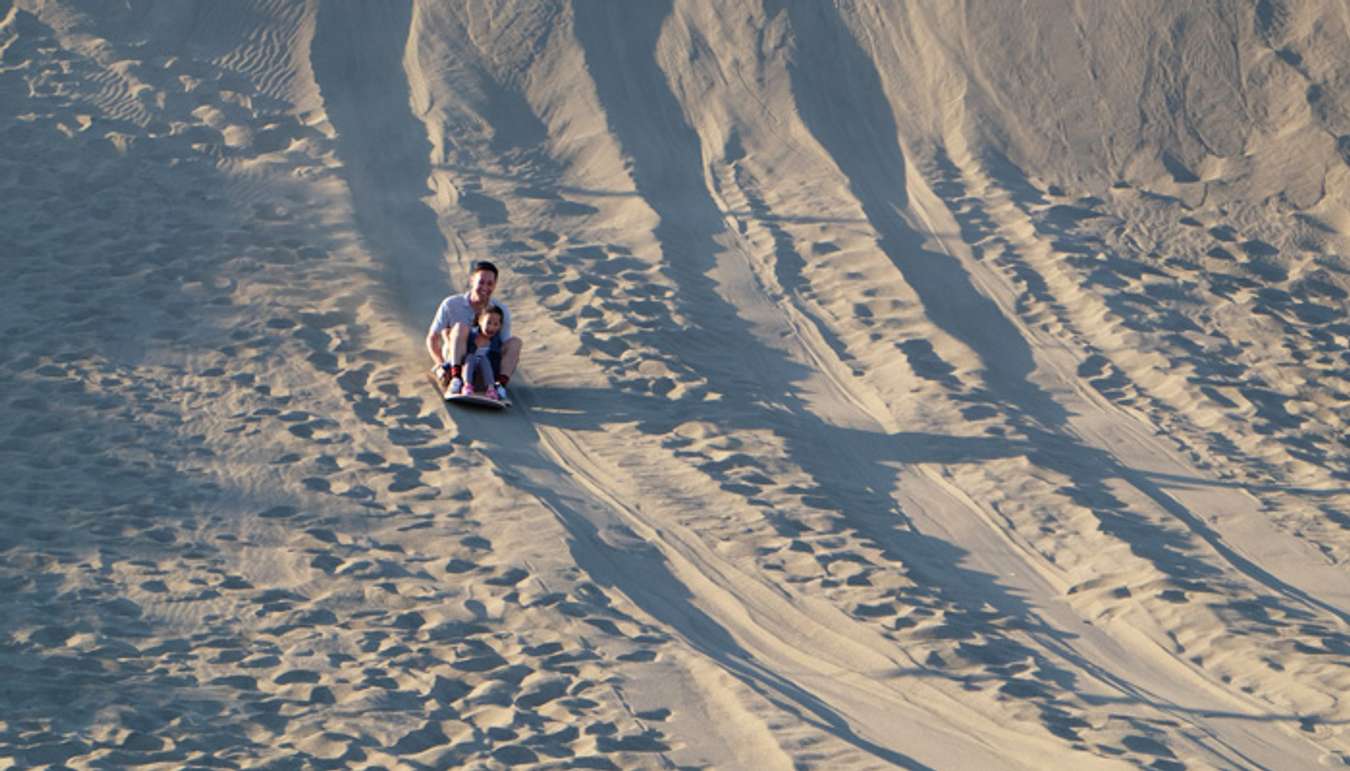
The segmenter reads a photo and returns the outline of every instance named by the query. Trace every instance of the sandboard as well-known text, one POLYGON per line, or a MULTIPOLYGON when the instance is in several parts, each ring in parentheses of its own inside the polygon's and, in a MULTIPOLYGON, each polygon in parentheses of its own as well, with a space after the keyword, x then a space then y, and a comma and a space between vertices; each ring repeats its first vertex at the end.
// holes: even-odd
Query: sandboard
POLYGON ((448 395, 442 392, 440 384, 433 374, 428 373, 428 380, 447 403, 454 403, 460 405, 500 410, 511 406, 511 402, 492 399, 480 394, 462 394, 448 395))
POLYGON ((444 397, 444 400, 449 403, 496 409, 500 410, 510 406, 511 403, 489 398, 478 394, 459 394, 444 397))

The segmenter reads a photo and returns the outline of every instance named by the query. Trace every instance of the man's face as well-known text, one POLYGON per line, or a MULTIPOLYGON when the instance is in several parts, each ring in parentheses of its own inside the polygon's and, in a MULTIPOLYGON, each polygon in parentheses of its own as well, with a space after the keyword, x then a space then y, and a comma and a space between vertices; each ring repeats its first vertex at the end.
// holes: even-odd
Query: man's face
POLYGON ((490 298, 495 288, 496 277, 490 270, 478 270, 471 275, 470 292, 474 300, 478 302, 484 302, 490 298))

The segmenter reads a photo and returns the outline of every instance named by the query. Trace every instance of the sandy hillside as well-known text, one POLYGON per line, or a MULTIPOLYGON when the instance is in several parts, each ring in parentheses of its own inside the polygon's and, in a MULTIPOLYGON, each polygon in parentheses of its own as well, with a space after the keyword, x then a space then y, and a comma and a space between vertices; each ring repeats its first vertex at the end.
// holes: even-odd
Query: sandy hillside
POLYGON ((1344 2, 693 2, 99 2, 0 0, 0 767, 391 767, 1083 769, 1317 768, 1350 765, 1350 11, 1344 2), (526 355, 505 414, 450 409, 428 387, 422 339, 435 307, 480 256, 495 259, 526 355))

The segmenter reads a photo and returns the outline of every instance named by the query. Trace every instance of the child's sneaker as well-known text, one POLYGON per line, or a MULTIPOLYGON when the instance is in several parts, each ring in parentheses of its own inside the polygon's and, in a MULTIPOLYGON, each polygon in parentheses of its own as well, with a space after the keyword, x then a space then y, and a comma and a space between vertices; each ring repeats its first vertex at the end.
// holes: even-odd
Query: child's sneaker
POLYGON ((455 377, 451 379, 448 392, 452 395, 458 395, 465 391, 463 379, 459 377, 455 377))
POLYGON ((509 402, 508 394, 504 385, 496 383, 491 390, 494 394, 496 399, 502 402, 509 402))

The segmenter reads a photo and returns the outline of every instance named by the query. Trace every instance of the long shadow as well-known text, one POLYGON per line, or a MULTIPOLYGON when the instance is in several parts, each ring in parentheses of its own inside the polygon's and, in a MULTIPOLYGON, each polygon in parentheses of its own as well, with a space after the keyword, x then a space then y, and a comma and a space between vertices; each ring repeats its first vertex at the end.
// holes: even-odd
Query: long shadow
MULTIPOLYGON (((1165 332, 1164 341, 1182 350, 1198 373, 1188 378, 1212 399, 1228 407, 1236 406, 1203 384, 1236 386, 1256 407, 1257 432, 1279 435, 1292 455, 1336 473, 1328 461, 1328 454, 1309 436, 1288 437, 1291 432, 1301 428, 1306 419, 1283 409, 1286 397, 1269 390, 1266 383, 1234 360, 1239 349, 1227 340, 1217 352, 1207 350, 1185 334, 1207 332, 1163 301, 1145 293, 1105 292, 1102 297, 1126 327, 1149 335, 1165 332)), ((1278 492, 1315 497, 1341 495, 1344 489, 1321 489, 1194 479, 1174 475, 1152 474, 1116 466, 1119 475, 1191 529, 1240 572, 1290 598, 1345 619, 1346 613, 1286 583, 1230 549, 1219 535, 1162 489, 1165 483, 1244 489, 1253 492, 1278 492)), ((1096 235, 1078 231, 1081 222, 1107 216, 1093 209, 1070 206, 1052 206, 1036 224, 1038 231, 1060 239, 1053 246, 1068 253, 1065 261, 1086 270, 1085 285, 1121 290, 1127 286, 1126 278, 1136 280, 1146 274, 1167 276, 1153 261, 1115 252, 1096 235)), ((1261 301, 1285 309, 1301 307, 1290 293, 1246 279, 1236 279, 1249 289, 1258 289, 1261 301)), ((993 158, 994 176, 1010 191, 1027 187, 1023 178, 1006 158, 993 158)), ((1119 385, 1129 382, 1117 372, 1118 384, 1099 379, 1090 382, 1108 398, 1118 398, 1119 385)), ((1292 338, 1308 333, 1268 308, 1264 311, 1292 338)), ((1260 458, 1240 457, 1240 462, 1249 468, 1270 472, 1272 467, 1260 458)), ((1233 241, 1235 234, 1215 228, 1216 238, 1233 241)), ((1328 309, 1324 316, 1318 310, 1317 321, 1336 318, 1337 311, 1328 309)), ((1218 273, 1208 279, 1220 287, 1228 277, 1218 273)), ((1219 444, 1216 449, 1236 459, 1240 454, 1219 444)), ((1022 205, 1044 202, 1030 199, 1022 205)), ((1087 198, 1085 204, 1101 203, 1087 198)), ((1216 330, 1207 334, 1222 337, 1216 330)))
MULTIPOLYGON (((1126 480, 1180 520, 1240 571, 1291 600, 1345 618, 1340 610, 1280 581, 1225 546, 1220 539, 1161 489, 1160 482, 1177 482, 1173 475, 1158 477, 1122 466, 1106 452, 1083 447, 1061 436, 1047 434, 1024 440, 903 433, 887 437, 866 431, 816 425, 807 432, 832 432, 880 463, 976 463, 1006 457, 1025 457, 1075 480, 1069 496, 1095 513, 1102 531, 1128 544, 1133 552, 1173 579, 1178 591, 1207 594, 1223 590, 1213 583, 1223 576, 1213 565, 1187 556, 1188 536, 1158 529, 1135 517, 1109 490, 1109 479, 1126 480)), ((949 612, 952 620, 941 634, 959 639, 977 631, 990 635, 993 641, 961 643, 964 654, 985 662, 996 673, 1001 664, 1040 655, 1025 646, 1000 637, 995 622, 1006 619, 1064 659, 1124 693, 1119 702, 1151 705, 1181 714, 1232 716, 1160 702, 1116 674, 1079 655, 1067 643, 1071 636, 1040 621, 1037 612, 988 575, 958 566, 968 555, 950 544, 910 530, 898 529, 878 540, 901 559, 921 588, 899 599, 922 605, 932 600, 949 612), (994 618, 973 609, 986 601, 998 612, 994 618)), ((523 400, 532 421, 572 431, 594 431, 598 428, 594 415, 601 412, 618 424, 632 423, 648 434, 664 435, 683 418, 665 415, 667 400, 611 390, 532 387, 523 400)), ((1052 691, 1031 687, 1020 694, 1036 696, 1048 729, 1070 739, 1079 725, 1050 696, 1052 691)), ((1350 636, 1327 627, 1318 632, 1327 651, 1350 650, 1350 636)), ((719 424, 736 425, 737 407, 707 405, 705 417, 719 424)), ((859 519, 858 504, 836 487, 818 491, 841 503, 855 522, 859 519)), ((1044 678, 1068 689, 1074 678, 1041 662, 1044 678)), ((522 436, 503 441, 502 448, 507 451, 539 438, 522 436)), ((638 597, 634 600, 663 621, 672 620, 659 614, 661 608, 638 597)), ((1297 720, 1295 716, 1268 715, 1249 719, 1266 721, 1297 720)), ((936 669, 906 673, 918 676, 946 676, 936 669)), ((968 674, 958 679, 970 685, 982 678, 968 674)), ((633 588, 626 582, 618 587, 627 592, 633 588)), ((747 675, 759 670, 735 670, 747 675)))
MULTIPOLYGON (((745 329, 735 310, 718 295, 710 274, 718 247, 713 238, 723 230, 721 213, 704 186, 699 135, 685 122, 682 109, 653 56, 664 20, 670 15, 670 2, 609 5, 588 0, 575 6, 576 31, 610 127, 625 152, 633 158, 632 172, 638 192, 660 219, 654 230, 665 265, 682 290, 674 301, 701 330, 745 329)), ((684 339, 695 359, 716 354, 719 346, 711 336, 692 330, 684 339)))
MULTIPOLYGON (((652 57, 668 5, 603 6, 587 3, 577 7, 577 33, 613 132, 629 157, 636 187, 660 219, 655 231, 667 270, 679 289, 670 301, 690 323, 673 358, 693 364, 719 386, 720 407, 690 400, 690 410, 733 431, 772 429, 787 442, 792 459, 817 481, 815 499, 836 501, 846 526, 921 566, 925 561, 913 528, 888 494, 895 481, 889 462, 923 462, 922 453, 903 454, 895 440, 846 431, 820 421, 796 395, 792 386, 806 377, 805 368, 759 342, 751 328, 718 293, 710 278, 723 222, 703 183, 699 135, 688 125, 663 73, 652 57), (737 340, 733 356, 707 341, 737 340), (839 477, 855 481, 841 489, 839 477)), ((859 137, 840 116, 854 112, 823 98, 801 95, 807 120, 844 169, 881 237, 882 248, 912 283, 939 324, 980 353, 992 373, 992 400, 1002 408, 1021 407, 1027 424, 1063 425, 1065 412, 1027 378, 1034 365, 1028 345, 950 256, 926 252, 898 214, 904 201, 904 165, 875 71, 871 71, 873 110, 864 113, 882 124, 859 137), (857 153, 846 144, 882 147, 880 155, 857 153)), ((1059 690, 1030 689, 1009 681, 1007 694, 1033 698, 1049 729, 1073 736, 1074 728, 1054 694, 1074 692, 1074 674, 1055 670, 1042 655, 1001 635, 981 604, 989 602, 1009 624, 1060 640, 1066 633, 1044 626, 1025 602, 989 577, 962 568, 954 561, 941 565, 923 590, 953 618, 951 634, 970 635, 974 629, 994 637, 997 651, 984 653, 997 661, 1031 657, 1059 690)), ((865 76, 871 65, 846 35, 821 36, 804 6, 793 6, 796 26, 812 52, 833 60, 841 43, 846 61, 865 76)), ((1152 556, 1175 572, 1202 573, 1207 569, 1169 548, 1152 556)), ((794 88, 801 93, 810 74, 794 65, 794 88)), ((668 402, 651 410, 682 414, 680 404, 668 402)), ((658 351, 669 347, 669 340, 648 336, 658 351)), ((830 94, 834 84, 818 82, 814 87, 830 94)), ((613 409, 617 400, 610 397, 604 409, 613 409)), ((661 606, 648 608, 661 617, 661 606)))
POLYGON ((594 583, 620 591, 650 616, 678 632, 693 647, 765 697, 794 712, 801 710, 803 719, 816 722, 821 729, 890 764, 906 769, 927 769, 927 765, 856 735, 847 721, 806 688, 758 663, 721 624, 695 606, 690 592, 653 548, 625 549, 608 544, 593 520, 570 503, 562 491, 567 484, 554 478, 561 475, 560 469, 544 461, 535 449, 544 443, 531 426, 517 421, 521 433, 492 453, 495 460, 513 469, 513 483, 546 505, 569 533, 569 554, 594 583))
MULTIPOLYGON (((448 244, 439 228, 435 212, 422 200, 429 192, 431 145, 424 125, 412 112, 403 58, 412 19, 411 6, 363 0, 319 4, 311 52, 311 64, 330 121, 337 130, 337 146, 362 237, 401 294, 407 314, 429 312, 447 292, 445 256, 448 244)), ((408 317, 411 326, 420 326, 427 319, 408 317)))
POLYGON ((898 128, 877 69, 832 6, 817 3, 769 2, 768 13, 786 11, 798 48, 788 65, 795 103, 804 124, 841 170, 879 237, 878 245, 918 295, 927 315, 942 329, 975 350, 988 374, 986 387, 993 401, 1019 406, 1027 419, 1052 427, 1062 426, 1068 417, 1063 408, 1027 378, 1036 369, 1030 346, 992 301, 975 288, 968 274, 952 256, 924 249, 922 236, 909 228, 900 215, 908 205, 906 164, 898 139, 898 128), (820 68, 814 62, 833 61, 836 66, 820 68), (847 86, 834 80, 842 70, 847 86))
MULTIPOLYGON (((919 462, 925 457, 956 457, 970 449, 964 439, 936 442, 930 437, 917 437, 912 444, 896 437, 843 429, 822 422, 797 395, 793 385, 809 376, 807 368, 761 342, 735 308, 717 292, 710 275, 725 223, 703 180, 701 140, 684 119, 683 112, 653 56, 669 4, 609 6, 585 2, 577 7, 577 32, 612 129, 624 150, 633 157, 632 172, 639 192, 661 219, 656 231, 664 259, 680 289, 671 300, 692 323, 681 339, 681 358, 692 359, 701 370, 712 373, 723 397, 719 402, 700 403, 698 411, 706 417, 733 428, 773 428, 790 443, 793 457, 816 479, 836 479, 842 467, 858 482, 844 497, 856 512, 888 512, 884 531, 907 524, 889 496, 895 473, 876 460, 919 462), (719 344, 710 349, 706 341, 736 340, 735 350, 729 352, 719 344), (932 451, 946 443, 961 447, 950 454, 932 451), (928 455, 914 449, 919 443, 928 446, 928 455), (763 405, 780 405, 783 410, 765 410, 763 405)), ((1001 440, 990 440, 977 455, 999 456, 1001 440)), ((1005 597, 1005 605, 1027 612, 1026 606, 1005 597)), ((658 349, 670 344, 655 334, 650 340, 658 349)), ((683 414, 669 407, 648 414, 683 414)), ((868 139, 843 133, 851 142, 868 139)), ((823 491, 838 499, 839 490, 823 491)))
MULTIPOLYGON (((918 432, 883 433, 821 424, 805 423, 804 434, 814 430, 830 431, 863 455, 906 464, 962 464, 1025 456, 1032 453, 1049 465, 1069 467, 1075 462, 1084 467, 1105 469, 1102 478, 1135 478, 1145 485, 1248 490, 1325 497, 1350 493, 1350 488, 1325 489, 1253 484, 1175 474, 1130 469, 1103 461, 1101 450, 1093 450, 1088 458, 1080 453, 1085 448, 1060 435, 1045 432, 1029 439, 988 436, 958 436, 918 432)), ((689 419, 686 411, 670 408, 671 401, 611 389, 529 385, 530 420, 570 431, 596 431, 596 414, 603 414, 608 422, 635 424, 642 433, 664 436, 689 419)), ((740 405, 720 400, 705 403, 697 409, 699 415, 719 425, 752 424, 744 420, 740 405)), ((794 415, 793 424, 802 425, 794 415)))
MULTIPOLYGON (((734 181, 745 198, 749 211, 744 213, 728 212, 733 216, 747 217, 754 220, 770 234, 774 247, 773 267, 778 285, 786 294, 798 293, 808 289, 808 284, 803 273, 807 262, 798 251, 795 239, 783 226, 784 221, 802 223, 812 218, 776 217, 758 190, 758 185, 750 171, 737 164, 734 168, 734 181)), ((821 323, 812 315, 816 330, 841 362, 850 363, 853 359, 845 344, 828 324, 821 323)), ((743 153, 738 141, 730 144, 729 152, 743 153)), ((816 224, 841 221, 822 218, 815 218, 816 224)), ((737 159, 729 156, 726 161, 731 162, 737 159)))
MULTIPOLYGON (((821 421, 797 395, 793 385, 808 378, 808 368, 762 343, 738 310, 719 293, 711 277, 719 249, 716 239, 726 228, 721 212, 707 190, 702 173, 701 139, 685 120, 682 109, 653 55, 670 3, 610 5, 586 2, 576 6, 577 34, 611 128, 625 152, 632 156, 632 174, 639 192, 660 218, 655 230, 665 266, 679 288, 670 301, 689 323, 674 357, 709 375, 723 399, 705 415, 731 428, 772 428, 790 442, 792 454, 815 479, 835 479, 845 467, 858 484, 844 494, 855 511, 898 514, 889 495, 895 472, 863 458, 888 457, 894 453, 868 454, 876 442, 860 433, 841 432, 821 421), (858 463, 838 463, 839 457, 857 459, 858 463), (779 405, 781 410, 765 410, 764 405, 779 405)), ((671 346, 663 333, 645 336, 657 350, 671 346)), ((893 519, 883 526, 888 533, 896 524, 893 519)), ((679 414, 667 407, 656 413, 679 414)))
MULTIPOLYGON (((918 534, 890 498, 895 472, 878 461, 895 457, 894 439, 840 430, 818 419, 792 388, 810 374, 804 366, 760 342, 738 310, 719 294, 711 276, 725 223, 703 180, 701 143, 654 58, 661 27, 669 13, 669 3, 606 5, 586 2, 576 6, 577 34, 613 133, 632 160, 631 171, 638 191, 660 218, 655 232, 667 271, 679 288, 670 301, 690 323, 672 356, 711 376, 723 398, 714 413, 701 416, 733 429, 761 430, 769 427, 788 442, 791 456, 816 480, 851 478, 857 482, 842 489, 816 486, 815 499, 834 500, 848 526, 924 571, 925 563, 945 576, 959 575, 958 590, 939 580, 928 582, 948 611, 962 634, 988 626, 983 604, 988 601, 1022 626, 1038 626, 1029 607, 991 578, 959 567, 960 556, 918 534), (935 554, 944 554, 951 559, 926 563, 935 554), (733 351, 719 341, 736 340, 733 351)), ((636 412, 648 415, 681 414, 680 406, 668 403, 636 412)), ((665 335, 647 335, 658 351, 671 345, 665 335)), ((662 606, 655 604, 646 609, 664 619, 662 606)), ((1072 678, 1067 672, 1055 674, 1063 681, 1072 678)), ((704 401, 690 407, 704 413, 704 401)))
MULTIPOLYGON (((1065 426, 1066 413, 1047 393, 1026 379, 1035 366, 1029 345, 992 302, 976 291, 963 269, 949 256, 923 250, 919 235, 910 230, 898 214, 906 204, 904 159, 896 138, 896 125, 875 67, 831 6, 791 2, 785 5, 800 52, 789 64, 794 94, 804 122, 842 170, 881 238, 879 244, 922 298, 929 317, 976 350, 993 376, 988 387, 1002 405, 1020 405, 1031 445, 1039 449, 1071 442, 1073 456, 1096 456, 1103 465, 1088 476, 1079 462, 1061 467, 1081 486, 1099 491, 1102 475, 1122 477, 1183 523, 1240 573, 1286 597, 1345 619, 1347 614, 1288 584, 1235 553, 1215 532, 1139 472, 1127 469, 1108 456, 1052 432, 1065 426), (833 88, 809 62, 827 60, 831 55, 841 60, 843 69, 850 73, 850 90, 833 88), (860 152, 859 148, 871 148, 876 152, 860 152), (869 137, 875 144, 860 144, 869 137), (1044 422, 1050 431, 1037 427, 1044 422)), ((1013 179, 1018 173, 1004 157, 991 157, 992 171, 1009 189, 1020 189, 1013 179)), ((1036 451, 1036 458, 1063 458, 1063 453, 1036 451)))
MULTIPOLYGON (((1049 468, 1057 468, 1075 480, 1074 498, 1087 505, 1103 500, 1112 502, 1107 508, 1123 508, 1095 479, 1097 475, 1124 479, 1195 533, 1236 570, 1290 599, 1320 609, 1344 620, 1345 612, 1284 582, 1228 547, 1216 532, 1163 490, 1165 484, 1243 489, 1253 492, 1277 491, 1299 495, 1334 496, 1345 491, 1246 484, 1136 471, 1123 466, 1108 454, 1072 443, 1063 436, 1033 428, 1029 430, 1030 444, 1039 448, 1034 457, 1049 468)), ((1108 247, 1094 236, 1086 239, 1076 231, 1080 222, 1106 216, 1092 209, 1056 205, 1037 225, 1039 231, 1052 236, 1071 237, 1081 245, 1087 239, 1097 251, 1108 247)), ((1189 320, 1163 308, 1170 316, 1160 319, 1160 311, 1149 312, 1146 324, 1126 306, 1129 295, 1107 294, 1107 302, 1130 328, 1149 333, 1163 328, 1199 330, 1189 320)), ((1124 286, 1117 273, 1138 279, 1143 273, 1164 274, 1151 264, 1112 254, 1088 276, 1088 285, 1124 286)), ((1196 355, 1194 360, 1201 372, 1223 375, 1233 382, 1251 383, 1240 366, 1227 359, 1216 361, 1187 338, 1176 334, 1171 341, 1196 355)), ((1012 164, 1000 155, 994 155, 991 172, 1003 187, 1013 191, 1029 187, 1012 164)), ((977 205, 974 211, 957 215, 964 237, 971 241, 983 236, 991 226, 977 205)), ((949 181, 946 193, 962 201, 965 192, 959 181, 960 171, 939 151, 937 158, 939 170, 949 181)), ((1171 548, 1163 542, 1137 543, 1130 539, 1133 551, 1164 567, 1172 561, 1158 559, 1171 548)), ((1028 290, 1043 302, 1052 299, 1034 270, 1025 269, 1018 271, 1028 290)), ((1105 530, 1119 534, 1125 520, 1099 514, 1105 530)), ((1112 395, 1101 380, 1091 382, 1108 397, 1112 395)), ((1024 197, 1020 204, 1024 206, 1044 201, 1024 197)))

